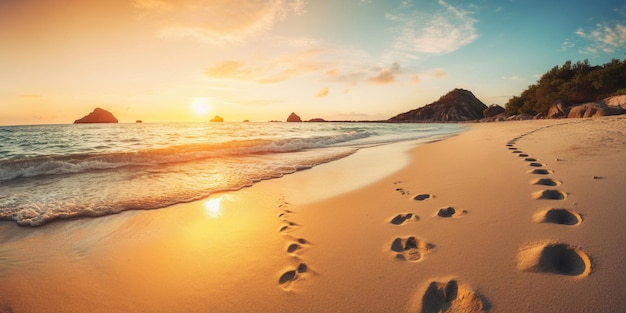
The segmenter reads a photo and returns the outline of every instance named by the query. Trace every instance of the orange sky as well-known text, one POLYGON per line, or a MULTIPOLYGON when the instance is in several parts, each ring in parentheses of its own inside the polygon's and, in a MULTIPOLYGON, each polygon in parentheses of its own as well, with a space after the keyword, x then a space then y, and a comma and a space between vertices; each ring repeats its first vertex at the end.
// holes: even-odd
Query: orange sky
POLYGON ((512 96, 520 93, 548 69, 569 59, 589 58, 592 63, 599 63, 619 55, 617 49, 626 39, 626 28, 618 18, 616 23, 609 15, 624 9, 600 1, 594 5, 605 10, 572 7, 572 15, 553 14, 551 7, 545 7, 545 16, 531 9, 533 4, 485 1, 479 5, 450 0, 404 1, 351 0, 345 1, 265 0, 126 0, 104 1, 65 0, 2 0, 0 6, 0 125, 52 123, 69 123, 98 107, 112 111, 123 123, 141 119, 148 122, 175 121, 205 121, 218 114, 228 121, 285 119, 293 110, 305 119, 318 117, 329 119, 383 119, 432 102, 455 87, 469 89, 486 104, 498 103, 502 105, 512 96), (211 108, 205 117, 193 112, 193 103, 205 103, 211 108), (533 29, 514 24, 526 22, 538 27, 533 29), (581 17, 591 14, 588 23, 581 17))

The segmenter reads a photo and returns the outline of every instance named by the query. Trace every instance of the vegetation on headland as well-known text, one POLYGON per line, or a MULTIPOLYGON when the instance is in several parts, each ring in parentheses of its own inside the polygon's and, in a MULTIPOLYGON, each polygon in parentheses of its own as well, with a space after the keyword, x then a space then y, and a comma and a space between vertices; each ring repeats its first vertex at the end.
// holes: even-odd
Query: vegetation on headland
POLYGON ((557 101, 563 101, 569 103, 580 103, 591 102, 618 95, 626 95, 626 60, 615 59, 603 65, 591 66, 587 60, 579 61, 574 64, 570 61, 565 62, 561 67, 556 66, 543 75, 536 84, 530 86, 519 96, 514 97, 509 100, 505 107, 507 115, 514 115, 525 114, 534 115, 545 112, 557 101))

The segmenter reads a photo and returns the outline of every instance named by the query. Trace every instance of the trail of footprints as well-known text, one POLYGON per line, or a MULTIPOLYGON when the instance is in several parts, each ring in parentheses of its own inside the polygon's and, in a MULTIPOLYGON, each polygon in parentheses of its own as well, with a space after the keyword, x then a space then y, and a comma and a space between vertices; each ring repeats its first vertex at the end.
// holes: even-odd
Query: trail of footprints
MULTIPOLYGON (((470 288, 460 284, 455 279, 445 282, 432 281, 428 283, 423 292, 421 300, 421 312, 480 312, 485 311, 488 307, 484 298, 470 288)), ((417 262, 422 260, 431 250, 435 248, 434 244, 412 236, 406 237, 396 237, 391 243, 390 248, 396 259, 402 261, 417 262)), ((467 214, 468 210, 459 210, 450 206, 435 210, 433 214, 433 218, 458 218, 467 214)), ((415 213, 400 213, 391 218, 389 223, 396 226, 401 226, 421 220, 415 213)), ((414 196, 412 200, 421 202, 435 197, 431 194, 423 193, 414 196)), ((395 189, 403 196, 409 196, 412 194, 403 188, 399 187, 395 189)), ((394 183, 396 185, 403 183, 399 181, 394 183)))
MULTIPOLYGON (((529 243, 520 248, 518 252, 518 270, 528 272, 551 273, 581 278, 587 276, 591 271, 591 260, 580 248, 570 244, 548 241, 529 243)), ((488 301, 468 287, 460 285, 455 279, 445 282, 431 281, 422 295, 421 312, 481 312, 489 309, 488 301)), ((563 201, 569 194, 558 189, 563 184, 560 180, 550 177, 555 172, 546 168, 545 164, 514 146, 519 139, 535 132, 552 126, 546 126, 527 133, 513 139, 506 144, 507 148, 514 154, 529 164, 528 174, 539 177, 530 181, 532 185, 540 186, 546 188, 530 194, 533 200, 563 201)), ((418 261, 435 246, 413 236, 395 238, 391 244, 391 251, 395 253, 398 260, 418 261)), ((583 219, 581 214, 571 209, 563 208, 551 208, 535 213, 532 217, 533 222, 576 226, 582 223, 583 219)), ((438 210, 434 215, 443 218, 461 217, 469 212, 465 210, 458 210, 453 207, 446 207, 438 210)), ((390 220, 391 224, 399 226, 420 219, 414 213, 400 213, 390 220)), ((423 201, 434 197, 429 194, 421 194, 414 197, 415 201, 423 201)), ((408 191, 402 188, 395 189, 403 195, 412 195, 408 191)))
MULTIPOLYGON (((544 241, 525 244, 519 249, 517 266, 520 271, 531 272, 550 273, 583 278, 591 272, 591 260, 584 251, 578 247, 570 244, 551 241, 544 241)), ((552 170, 545 168, 546 165, 515 147, 517 141, 531 133, 530 132, 509 141, 506 145, 511 152, 517 155, 532 168, 527 173, 541 177, 530 181, 532 185, 542 186, 546 188, 530 194, 533 200, 547 200, 558 201, 565 200, 569 194, 558 189, 562 185, 562 181, 547 176, 554 174, 552 170)), ((532 217, 533 221, 539 223, 548 223, 572 226, 576 226, 582 223, 583 219, 581 214, 571 209, 563 208, 551 208, 535 213, 532 217)))
POLYGON ((286 208, 290 204, 286 203, 282 203, 279 207, 281 211, 277 217, 283 222, 283 224, 278 231, 288 238, 288 242, 285 251, 292 259, 294 265, 288 266, 280 276, 278 280, 279 285, 286 289, 289 289, 293 283, 305 277, 310 271, 309 266, 300 259, 300 254, 304 252, 309 246, 310 242, 303 238, 297 238, 289 234, 292 231, 300 227, 300 225, 290 220, 294 212, 286 208))
MULTIPOLYGON (((518 270, 532 272, 550 273, 583 278, 591 273, 591 259, 578 247, 571 244, 549 241, 525 244, 518 252, 518 270)), ((454 279, 447 282, 430 281, 422 296, 422 312, 446 312, 451 311, 480 312, 489 309, 487 300, 470 288, 461 284, 454 279)), ((288 290, 293 283, 305 277, 310 271, 309 266, 300 259, 300 255, 309 247, 310 243, 305 238, 297 238, 288 234, 301 226, 291 220, 294 211, 286 209, 289 203, 283 203, 278 218, 284 223, 278 231, 290 239, 285 250, 295 261, 280 276, 278 280, 279 285, 288 290)), ((511 152, 529 164, 529 175, 538 176, 529 183, 546 188, 531 194, 532 199, 558 201, 566 199, 569 194, 558 189, 564 183, 560 180, 550 177, 555 171, 545 168, 545 164, 514 146, 518 140, 544 128, 539 128, 508 141, 506 145, 511 152)), ((390 250, 398 261, 420 262, 436 246, 414 236, 397 237, 390 243, 390 250)), ((550 223, 576 227, 584 220, 581 214, 571 209, 563 208, 550 208, 533 214, 532 221, 539 223, 550 223)), ((420 221, 420 217, 412 212, 401 212, 390 218, 389 223, 394 226, 401 226, 420 221)), ((459 218, 467 214, 468 210, 459 210, 453 207, 446 207, 435 210, 433 217, 442 218, 459 218)), ((395 190, 404 196, 412 196, 415 201, 423 202, 435 196, 426 193, 413 196, 408 190, 398 186, 395 190)), ((393 185, 399 185, 403 182, 399 181, 393 185)))
MULTIPOLYGON (((396 237, 391 244, 390 249, 394 254, 396 259, 415 262, 422 260, 423 256, 436 246, 432 243, 428 243, 414 236, 409 236, 407 237, 396 237)), ((402 212, 394 216, 390 219, 389 223, 393 225, 400 226, 419 221, 420 217, 414 213, 408 212, 402 212)), ((468 213, 468 210, 458 210, 453 207, 445 207, 437 210, 433 215, 442 218, 458 218, 468 213)), ((421 202, 435 197, 433 195, 424 193, 413 196, 413 200, 421 202)), ((403 196, 411 196, 411 193, 403 188, 397 186, 396 190, 403 196)), ((403 182, 398 181, 393 184, 398 185, 403 182)))

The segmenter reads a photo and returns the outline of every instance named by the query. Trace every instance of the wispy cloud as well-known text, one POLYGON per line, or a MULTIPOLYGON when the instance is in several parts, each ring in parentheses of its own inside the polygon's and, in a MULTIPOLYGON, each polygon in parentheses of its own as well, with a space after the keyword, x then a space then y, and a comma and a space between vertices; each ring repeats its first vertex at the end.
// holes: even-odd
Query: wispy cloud
POLYGON ((134 6, 141 11, 143 16, 155 21, 155 25, 159 25, 158 34, 165 38, 189 38, 210 44, 236 43, 241 42, 259 33, 269 30, 280 20, 291 14, 300 15, 305 13, 305 2, 301 0, 259 0, 237 1, 191 0, 134 0, 134 6))
POLYGON ((579 27, 575 34, 590 42, 588 45, 579 52, 587 54, 609 53, 615 53, 617 49, 623 49, 626 44, 626 25, 620 24, 611 25, 605 24, 597 24, 593 30, 587 31, 579 27))
POLYGON ((325 87, 321 89, 316 95, 316 97, 325 97, 329 95, 329 88, 327 87, 325 87))
POLYGON ((395 82, 395 77, 401 70, 400 64, 396 62, 389 67, 379 69, 375 75, 368 80, 371 82, 377 84, 387 84, 395 82))
POLYGON ((268 60, 247 61, 229 60, 223 61, 207 68, 204 73, 207 77, 218 79, 226 79, 248 81, 252 81, 262 84, 272 84, 282 82, 301 75, 318 71, 329 66, 322 59, 324 49, 311 48, 279 56, 268 60))
POLYGON ((434 14, 427 15, 418 11, 414 12, 409 16, 405 13, 387 16, 387 19, 392 20, 403 21, 404 23, 400 32, 394 43, 394 49, 407 54, 417 53, 434 54, 443 54, 455 51, 462 47, 471 43, 478 38, 477 31, 475 27, 477 20, 472 17, 472 13, 449 4, 443 0, 439 0, 438 2, 442 10, 434 14))
POLYGON ((226 78, 244 80, 250 80, 254 78, 256 70, 248 67, 244 63, 237 61, 231 60, 227 60, 229 61, 224 61, 206 69, 205 74, 210 77, 217 78, 226 78))

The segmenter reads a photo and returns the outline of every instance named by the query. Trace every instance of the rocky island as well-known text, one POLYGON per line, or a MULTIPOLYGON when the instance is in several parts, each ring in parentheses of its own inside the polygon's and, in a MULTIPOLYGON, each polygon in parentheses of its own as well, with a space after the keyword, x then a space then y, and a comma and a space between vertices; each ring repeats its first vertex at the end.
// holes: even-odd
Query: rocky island
POLYGON ((288 116, 287 121, 288 122, 302 122, 301 117, 296 114, 293 112, 288 116))
POLYGON ((89 123, 118 123, 118 119, 110 112, 100 108, 96 108, 94 111, 83 117, 74 121, 74 124, 89 123))
POLYGON ((217 121, 217 123, 224 122, 224 120, 221 116, 217 115, 215 115, 214 118, 210 119, 211 124, 212 123, 216 123, 217 121))

